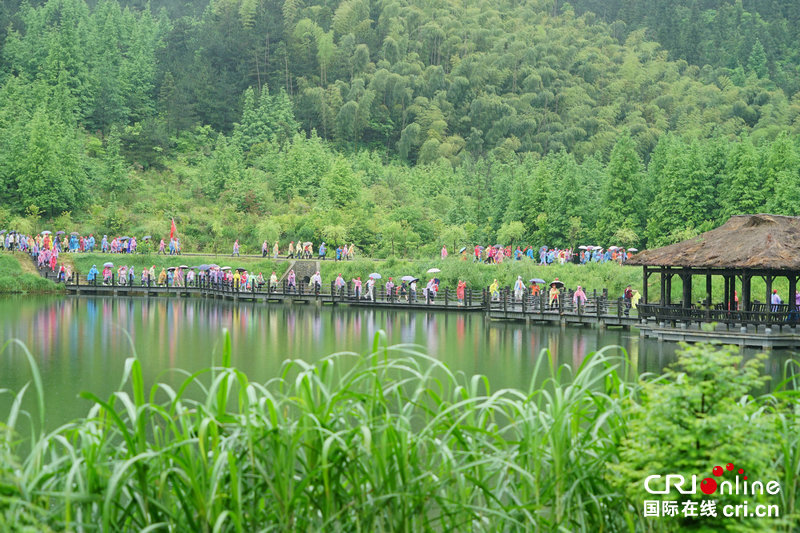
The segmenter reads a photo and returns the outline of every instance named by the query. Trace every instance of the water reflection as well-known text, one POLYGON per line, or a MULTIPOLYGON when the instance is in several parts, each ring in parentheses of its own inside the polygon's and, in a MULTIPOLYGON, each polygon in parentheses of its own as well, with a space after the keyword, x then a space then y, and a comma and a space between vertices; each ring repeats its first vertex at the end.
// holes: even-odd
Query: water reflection
MULTIPOLYGON (((23 298, 0 299, 3 340, 15 337, 24 341, 38 360, 48 396, 48 416, 59 422, 85 413, 86 403, 76 398, 80 391, 88 390, 105 397, 119 384, 125 359, 135 352, 141 360, 146 379, 151 383, 157 378, 178 383, 183 377, 163 371, 173 368, 195 371, 220 361, 221 331, 226 327, 231 333, 234 363, 254 380, 263 382, 277 375, 285 358, 300 358, 308 361, 338 351, 364 352, 370 347, 374 333, 383 328, 390 344, 406 343, 421 345, 428 354, 446 362, 455 372, 487 374, 494 389, 509 387, 528 389, 535 362, 547 348, 556 362, 579 366, 589 352, 611 344, 625 348, 637 372, 658 372, 675 359, 675 344, 641 340, 635 332, 589 328, 563 328, 488 321, 480 314, 398 311, 362 308, 247 304, 201 299, 69 298, 23 298)), ((0 358, 0 387, 18 391, 31 377, 23 358, 13 354, 0 358)), ((766 361, 766 370, 774 379, 780 377, 787 354, 775 353, 766 361)), ((11 397, 0 396, 0 414, 6 409, 11 397)))

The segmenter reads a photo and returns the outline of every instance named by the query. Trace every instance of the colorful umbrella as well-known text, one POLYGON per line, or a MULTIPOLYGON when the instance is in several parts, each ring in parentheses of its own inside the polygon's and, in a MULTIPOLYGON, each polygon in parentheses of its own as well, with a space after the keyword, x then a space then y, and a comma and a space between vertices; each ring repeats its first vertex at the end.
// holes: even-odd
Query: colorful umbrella
POLYGON ((103 267, 113 268, 114 264, 111 262, 108 262, 104 263, 103 267))
POLYGON ((414 281, 418 281, 418 278, 411 276, 406 275, 408 276, 404 276, 400 279, 403 281, 410 282, 414 281))
POLYGON ((369 275, 369 278, 376 279, 380 279, 382 278, 381 274, 377 273, 373 273, 369 275))

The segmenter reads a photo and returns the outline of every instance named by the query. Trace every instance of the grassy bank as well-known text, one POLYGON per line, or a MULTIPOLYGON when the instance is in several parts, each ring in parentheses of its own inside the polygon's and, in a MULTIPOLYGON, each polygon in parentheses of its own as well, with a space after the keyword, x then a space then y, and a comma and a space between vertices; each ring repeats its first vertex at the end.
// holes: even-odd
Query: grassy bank
POLYGON ((129 531, 136 530, 216 531, 654 531, 683 531, 692 525, 718 531, 764 527, 789 532, 796 518, 800 440, 797 398, 779 383, 770 397, 754 398, 748 394, 760 385, 757 359, 745 364, 732 351, 707 347, 690 349, 680 356, 679 368, 659 377, 629 378, 627 359, 614 348, 590 354, 579 368, 553 368, 546 352, 539 357, 527 390, 492 390, 485 377, 456 375, 438 361, 409 347, 385 347, 377 334, 369 355, 336 354, 314 363, 286 361, 282 373, 266 384, 252 383, 230 364, 230 338, 226 338, 221 366, 189 376, 178 390, 162 383, 146 388, 138 359, 129 359, 118 391, 105 400, 84 392, 89 415, 47 434, 38 434, 45 417, 45 396, 33 356, 27 354, 41 411, 26 418, 15 403, 0 434, 0 529, 129 531), (764 523, 755 519, 651 520, 641 517, 643 477, 653 474, 709 472, 720 459, 744 464, 753 477, 781 480, 781 518, 764 523), (32 435, 31 451, 22 454, 18 436, 32 435))
POLYGON ((56 293, 64 290, 59 285, 38 275, 33 264, 27 255, 20 253, 5 253, 0 256, 0 294, 35 294, 56 293))

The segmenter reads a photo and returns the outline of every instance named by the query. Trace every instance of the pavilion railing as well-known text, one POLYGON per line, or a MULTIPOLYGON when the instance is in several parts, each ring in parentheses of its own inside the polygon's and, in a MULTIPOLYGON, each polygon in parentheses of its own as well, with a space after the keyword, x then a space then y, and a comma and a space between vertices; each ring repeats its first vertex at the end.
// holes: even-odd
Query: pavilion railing
POLYGON ((677 305, 638 304, 639 317, 668 322, 716 322, 728 324, 753 325, 794 325, 800 322, 800 311, 791 309, 787 304, 757 304, 751 304, 751 309, 747 311, 731 309, 726 309, 720 305, 712 307, 695 307, 687 308, 677 305))

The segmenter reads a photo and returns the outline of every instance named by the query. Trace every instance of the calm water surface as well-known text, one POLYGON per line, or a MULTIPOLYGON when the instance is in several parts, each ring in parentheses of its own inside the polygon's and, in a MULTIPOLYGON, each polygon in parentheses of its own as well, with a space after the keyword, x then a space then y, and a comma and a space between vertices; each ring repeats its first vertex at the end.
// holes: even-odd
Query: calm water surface
MULTIPOLYGON (((560 363, 581 364, 586 354, 606 345, 624 346, 639 372, 657 372, 675 359, 676 344, 640 339, 637 332, 612 329, 540 326, 487 321, 481 313, 398 311, 307 305, 254 304, 195 299, 40 297, 0 298, 3 341, 16 337, 26 343, 38 362, 46 392, 47 425, 52 427, 86 414, 89 403, 78 396, 81 391, 90 391, 105 399, 120 383, 126 358, 138 353, 148 385, 157 379, 178 385, 184 378, 168 369, 201 370, 221 361, 222 328, 231 330, 233 364, 246 373, 251 381, 263 382, 278 375, 283 361, 292 357, 309 361, 337 351, 368 352, 375 331, 385 330, 391 344, 413 342, 454 370, 469 374, 487 374, 493 389, 509 387, 528 389, 535 362, 547 348, 560 363)), ((32 377, 20 349, 12 347, 0 356, 0 389, 20 390, 32 377)), ((777 379, 788 354, 773 353, 765 370, 777 379)), ((12 399, 8 393, 0 395, 0 418, 3 422, 12 399)), ((24 405, 33 409, 33 390, 24 405)))

